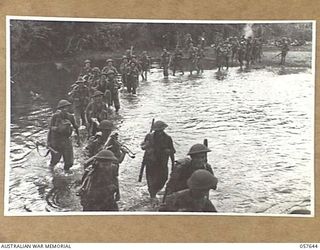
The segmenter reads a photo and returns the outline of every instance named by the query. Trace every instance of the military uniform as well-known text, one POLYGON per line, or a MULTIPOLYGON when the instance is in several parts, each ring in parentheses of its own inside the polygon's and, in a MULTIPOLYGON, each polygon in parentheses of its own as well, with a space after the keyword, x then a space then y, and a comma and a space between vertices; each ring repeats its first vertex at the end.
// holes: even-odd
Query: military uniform
POLYGON ((166 197, 165 203, 161 204, 160 208, 159 209, 160 212, 217 212, 216 208, 214 206, 210 200, 206 197, 201 197, 203 198, 197 199, 193 198, 189 189, 185 189, 185 190, 180 191, 170 195, 166 197))
POLYGON ((223 53, 224 63, 226 67, 227 71, 229 67, 229 63, 232 56, 232 46, 229 42, 225 42, 223 46, 223 53))
POLYGON ((178 191, 183 190, 188 188, 187 184, 187 180, 189 179, 193 172, 194 172, 199 169, 204 169, 211 173, 214 176, 213 171, 210 164, 206 163, 204 166, 200 166, 193 164, 191 159, 189 158, 186 158, 176 161, 175 165, 171 172, 169 180, 166 186, 166 194, 168 195, 178 191))
POLYGON ((131 61, 129 68, 128 66, 127 77, 127 91, 130 93, 136 94, 136 90, 138 83, 139 74, 139 70, 136 65, 136 63, 132 62, 131 61))
POLYGON ((258 62, 261 62, 262 57, 263 53, 262 46, 262 41, 260 37, 257 41, 257 51, 258 49, 257 54, 257 58, 258 62))
POLYGON ((198 50, 196 52, 197 63, 196 66, 197 72, 199 75, 199 72, 203 73, 203 58, 205 57, 204 53, 204 49, 200 46, 198 46, 198 50))
POLYGON ((105 95, 107 99, 108 107, 114 105, 116 111, 117 113, 120 108, 119 93, 118 89, 120 88, 120 87, 116 79, 114 78, 108 77, 107 79, 107 83, 105 95))
MULTIPOLYGON (((126 153, 119 143, 118 140, 118 133, 112 133, 108 139, 105 145, 105 148, 111 151, 117 159, 118 160, 117 163, 113 163, 117 166, 117 173, 119 176, 119 168, 121 163, 124 159, 126 153)), ((119 187, 116 192, 116 200, 120 200, 120 192, 119 187)))
POLYGON ((89 60, 85 60, 84 62, 85 64, 83 68, 81 70, 79 76, 91 75, 92 73, 92 68, 90 64, 92 62, 89 60))
POLYGON ((246 45, 246 57, 245 55, 246 61, 246 65, 247 69, 249 67, 251 62, 252 62, 252 58, 253 46, 251 37, 250 36, 247 40, 246 45))
POLYGON ((287 41, 284 39, 283 39, 280 45, 281 51, 281 58, 280 65, 284 65, 286 57, 287 54, 289 50, 289 46, 287 41))
POLYGON ((179 69, 183 75, 184 73, 182 63, 183 53, 181 49, 177 48, 176 48, 172 56, 172 66, 173 74, 174 76, 177 69, 179 69))
POLYGON ((150 67, 150 61, 149 57, 146 52, 144 52, 141 57, 140 59, 141 65, 141 71, 142 71, 141 75, 143 80, 147 80, 147 73, 150 67))
POLYGON ((100 70, 98 67, 94 67, 92 71, 92 75, 89 77, 88 82, 89 93, 90 97, 93 96, 94 92, 99 89, 98 88, 100 84, 101 79, 100 70))
POLYGON ((108 150, 102 150, 95 156, 95 160, 92 166, 87 168, 82 179, 82 183, 81 188, 79 192, 81 199, 81 204, 83 207, 83 211, 119 211, 118 206, 115 199, 115 195, 119 184, 118 179, 117 166, 113 164, 112 165, 111 161, 116 162, 117 160, 112 153, 108 150), (109 161, 110 163, 106 164, 100 164, 101 161, 109 161))
MULTIPOLYGON (((79 127, 82 121, 82 125, 86 125, 87 123, 85 117, 85 110, 89 102, 90 97, 89 96, 89 88, 83 85, 76 85, 71 91, 69 94, 72 101, 75 118, 77 124, 79 127)), ((84 84, 83 82, 80 84, 84 84)))
POLYGON ((169 74, 168 69, 169 69, 170 57, 170 53, 167 51, 165 49, 161 55, 161 65, 163 69, 163 74, 166 78, 169 74))
POLYGON ((108 138, 102 137, 102 135, 97 132, 96 135, 92 136, 88 139, 88 143, 85 149, 86 149, 88 153, 88 157, 92 157, 93 156, 103 149, 104 145, 108 138))
POLYGON ((174 156, 175 150, 173 144, 172 138, 164 132, 162 131, 167 125, 161 121, 155 122, 154 129, 155 131, 146 135, 144 142, 142 143, 142 147, 145 151, 144 159, 146 164, 146 175, 149 193, 151 198, 155 198, 156 194, 163 188, 168 178, 168 161, 169 157, 174 161, 174 156), (159 125, 159 131, 157 126, 159 125))
POLYGON ((185 48, 187 51, 190 47, 190 46, 193 42, 193 40, 191 34, 188 33, 186 36, 184 43, 185 44, 185 48))
POLYGON ((206 170, 202 169, 198 169, 188 178, 187 183, 187 189, 176 192, 166 197, 165 198, 164 202, 160 207, 159 211, 178 212, 217 212, 214 206, 209 199, 209 192, 211 188, 216 188, 218 181, 213 175, 206 170))
POLYGON ((231 48, 232 52, 231 59, 232 64, 233 62, 236 58, 238 55, 239 46, 239 42, 237 38, 235 37, 234 37, 231 42, 231 48))
POLYGON ((191 43, 188 51, 189 57, 189 63, 190 75, 192 75, 192 71, 196 69, 197 61, 198 60, 196 56, 197 55, 197 51, 198 49, 191 44, 193 43, 191 43))
POLYGON ((47 145, 52 148, 51 153, 51 157, 50 166, 53 168, 60 160, 63 156, 64 164, 64 170, 67 171, 72 167, 74 159, 73 156, 73 148, 71 138, 70 138, 74 128, 79 136, 78 127, 76 123, 73 115, 67 112, 63 112, 59 109, 68 106, 72 104, 67 101, 61 100, 58 105, 58 111, 52 116, 49 126, 49 131, 47 141, 47 145))
MULTIPOLYGON (((108 118, 108 110, 106 104, 101 100, 98 101, 94 100, 93 101, 89 103, 87 107, 85 112, 86 114, 86 118, 89 124, 89 130, 91 130, 92 131, 88 134, 95 135, 97 129, 97 123, 96 125, 93 121, 93 118, 97 119, 98 122, 102 122, 100 121, 105 120, 108 118)), ((103 94, 103 93, 99 91, 97 91, 93 97, 95 98, 96 97, 100 95, 102 98, 103 94)))
POLYGON ((111 66, 108 65, 106 66, 102 69, 102 73, 106 73, 111 70, 112 71, 116 74, 114 75, 118 75, 119 74, 117 69, 113 65, 111 66))
POLYGON ((98 127, 99 132, 89 138, 88 143, 85 149, 89 152, 88 153, 89 158, 95 155, 103 149, 105 148, 105 145, 108 140, 110 135, 113 128, 113 125, 111 121, 107 120, 102 120, 104 121, 101 121, 98 127))
POLYGON ((240 69, 242 70, 245 59, 246 53, 246 43, 247 42, 244 41, 240 42, 240 44, 238 52, 238 60, 240 64, 240 69))
POLYGON ((105 62, 107 62, 107 64, 104 68, 103 66, 102 73, 107 73, 109 71, 113 71, 115 75, 118 75, 119 74, 117 69, 112 64, 113 60, 111 59, 109 59, 105 62))
POLYGON ((125 86, 127 89, 127 77, 129 66, 129 62, 127 58, 128 57, 123 57, 123 59, 120 65, 119 70, 121 75, 121 79, 124 87, 125 86))
POLYGON ((216 63, 218 70, 219 72, 223 66, 224 50, 223 46, 221 45, 223 44, 218 44, 218 46, 216 48, 216 63))

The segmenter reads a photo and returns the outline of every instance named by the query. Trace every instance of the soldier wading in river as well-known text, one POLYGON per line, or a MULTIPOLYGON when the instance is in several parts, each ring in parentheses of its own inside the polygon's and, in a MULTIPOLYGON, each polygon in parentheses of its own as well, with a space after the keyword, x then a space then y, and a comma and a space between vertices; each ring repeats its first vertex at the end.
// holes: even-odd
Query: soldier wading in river
POLYGON ((84 61, 84 65, 80 72, 79 76, 81 76, 90 75, 92 72, 91 64, 91 60, 88 60, 88 59, 84 61))
POLYGON ((175 150, 173 144, 172 138, 163 131, 168 125, 161 121, 156 121, 153 125, 152 130, 153 128, 154 132, 147 134, 143 143, 141 144, 141 148, 146 151, 145 154, 146 172, 146 176, 148 188, 149 193, 151 198, 156 198, 156 194, 163 188, 167 180, 168 176, 168 160, 170 156, 172 167, 174 164, 174 156, 175 150))
POLYGON ((288 52, 289 50, 289 44, 286 38, 284 38, 286 37, 282 38, 280 45, 281 53, 280 52, 281 58, 280 65, 284 65, 285 64, 285 60, 288 52))
POLYGON ((91 157, 95 155, 104 148, 104 146, 109 138, 113 128, 113 124, 111 121, 107 120, 102 120, 104 121, 101 121, 98 127, 98 131, 99 130, 95 135, 90 137, 87 144, 86 149, 88 152, 88 156, 91 157))
POLYGON ((51 159, 50 164, 51 170, 60 160, 63 156, 64 164, 64 169, 66 173, 70 173, 70 168, 72 167, 74 159, 73 156, 73 147, 71 137, 74 128, 76 132, 78 137, 78 145, 79 143, 79 133, 77 124, 76 124, 74 116, 68 112, 70 108, 71 103, 66 100, 60 100, 58 104, 56 113, 52 117, 49 125, 49 129, 47 141, 47 145, 50 150, 51 154, 51 159))
POLYGON ((175 161, 175 165, 171 172, 169 180, 166 186, 165 196, 184 189, 188 188, 187 181, 190 177, 192 173, 199 169, 203 169, 207 171, 214 177, 213 171, 211 167, 207 162, 207 153, 212 151, 203 144, 194 144, 190 149, 188 153, 192 159, 186 158, 175 161))
POLYGON ((209 199, 208 194, 211 189, 216 187, 218 180, 211 174, 205 170, 201 169, 195 171, 190 177, 187 181, 187 189, 174 193, 166 197, 164 203, 160 205, 159 211, 162 212, 217 212, 217 210, 209 199))
POLYGON ((69 94, 71 100, 73 105, 73 109, 76 122, 79 127, 81 125, 86 126, 86 124, 87 124, 85 116, 85 110, 89 102, 90 97, 89 96, 89 91, 88 87, 84 85, 85 81, 81 78, 76 81, 77 85, 73 87, 69 94))
POLYGON ((113 163, 117 163, 117 159, 111 151, 104 149, 95 155, 91 166, 86 168, 82 180, 82 184, 78 193, 81 198, 81 204, 83 207, 83 211, 119 211, 118 206, 116 202, 116 195, 118 188, 118 166, 113 163))
POLYGON ((93 101, 89 103, 87 107, 85 112, 86 114, 86 118, 88 123, 87 127, 88 131, 88 136, 93 135, 95 135, 100 122, 108 118, 108 110, 105 102, 103 102, 103 93, 100 91, 96 91, 93 96, 93 101))
POLYGON ((161 55, 161 63, 160 61, 161 66, 163 69, 163 73, 164 77, 168 77, 169 73, 168 74, 170 59, 170 53, 165 49, 163 49, 163 51, 161 55))
POLYGON ((110 70, 105 74, 107 75, 106 84, 106 89, 104 94, 106 98, 108 106, 108 107, 112 107, 110 106, 114 105, 115 109, 116 112, 118 112, 120 108, 119 93, 118 89, 120 88, 120 87, 115 77, 115 75, 114 71, 110 70))

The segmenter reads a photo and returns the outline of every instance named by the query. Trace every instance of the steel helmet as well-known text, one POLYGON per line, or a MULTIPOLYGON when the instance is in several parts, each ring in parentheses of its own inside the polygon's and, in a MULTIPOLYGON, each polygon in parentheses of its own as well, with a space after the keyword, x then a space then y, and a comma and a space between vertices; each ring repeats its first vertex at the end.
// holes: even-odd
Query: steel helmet
POLYGON ((113 127, 113 123, 111 121, 107 120, 102 120, 104 121, 101 121, 98 128, 102 130, 111 130, 113 127))
POLYGON ((200 144, 196 144, 191 147, 188 153, 188 155, 191 155, 200 153, 204 153, 211 152, 211 150, 204 145, 199 143, 200 144))
POLYGON ((117 162, 118 160, 114 155, 112 151, 105 149, 102 150, 95 155, 94 158, 98 160, 104 160, 117 162))
POLYGON ((127 59, 129 58, 125 55, 122 57, 122 60, 127 59))
POLYGON ((216 189, 217 183, 218 183, 218 179, 212 175, 209 171, 202 169, 198 169, 200 170, 196 170, 187 181, 187 184, 190 189, 216 189))
POLYGON ((109 62, 113 62, 113 60, 111 59, 107 59, 106 62, 108 63, 109 62))
POLYGON ((83 62, 86 63, 91 63, 91 60, 87 59, 83 62))
POLYGON ((91 71, 96 72, 100 72, 100 69, 97 67, 95 67, 91 69, 93 70, 91 71))
POLYGON ((95 91, 93 97, 101 96, 105 95, 100 91, 95 91))
POLYGON ((156 121, 153 125, 152 129, 155 131, 157 131, 164 130, 167 126, 168 128, 168 125, 162 121, 158 120, 160 121, 156 121))
POLYGON ((69 101, 65 100, 60 100, 57 106, 57 109, 63 108, 64 107, 72 105, 71 104, 69 101))

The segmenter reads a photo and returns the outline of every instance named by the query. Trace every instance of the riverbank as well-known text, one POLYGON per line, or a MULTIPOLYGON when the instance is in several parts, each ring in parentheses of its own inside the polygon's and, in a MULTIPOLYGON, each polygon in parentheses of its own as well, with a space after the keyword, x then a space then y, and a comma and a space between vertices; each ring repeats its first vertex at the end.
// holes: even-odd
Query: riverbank
MULTIPOLYGON (((49 103, 55 106, 57 96, 60 98, 67 98, 67 94, 71 85, 73 84, 77 77, 85 59, 92 59, 92 66, 97 66, 101 68, 105 65, 105 60, 112 57, 115 61, 115 66, 119 68, 120 59, 125 52, 120 50, 115 52, 93 51, 86 51, 76 54, 71 57, 67 57, 54 61, 48 61, 44 60, 36 61, 19 61, 21 62, 12 61, 11 70, 11 89, 12 95, 22 99, 30 98, 30 91, 41 94, 49 103)), ((278 48, 267 46, 263 50, 262 62, 252 65, 252 69, 261 69, 265 67, 271 67, 277 69, 281 69, 285 68, 287 72, 294 73, 312 67, 312 46, 310 44, 298 47, 291 47, 286 59, 284 67, 279 65, 280 59, 278 48)), ((216 60, 214 48, 205 47, 205 57, 203 60, 203 66, 205 70, 216 70, 216 60)), ((152 68, 159 68, 160 54, 162 50, 154 50, 148 52, 151 58, 152 68)), ((189 70, 189 60, 184 56, 183 66, 185 71, 189 70)), ((239 64, 236 60, 229 65, 232 67, 239 67, 239 64)), ((141 51, 138 51, 134 54, 140 55, 141 51)))

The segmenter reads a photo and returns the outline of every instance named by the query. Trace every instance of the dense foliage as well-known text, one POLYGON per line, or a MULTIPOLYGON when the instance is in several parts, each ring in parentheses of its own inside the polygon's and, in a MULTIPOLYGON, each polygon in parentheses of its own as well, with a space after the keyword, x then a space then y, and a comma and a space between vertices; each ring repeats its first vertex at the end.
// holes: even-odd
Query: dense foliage
POLYGON ((65 57, 81 51, 89 50, 100 51, 115 51, 127 49, 131 46, 140 49, 157 49, 165 47, 172 48, 178 43, 182 44, 187 33, 191 34, 194 41, 201 35, 205 36, 208 44, 214 43, 218 40, 226 38, 230 36, 240 36, 244 34, 248 28, 252 30, 255 36, 261 36, 264 41, 275 39, 284 36, 300 40, 311 40, 312 37, 311 24, 283 24, 279 23, 267 24, 254 24, 249 26, 245 24, 198 24, 166 23, 103 23, 47 21, 15 20, 11 20, 10 24, 11 38, 11 55, 14 60, 19 59, 30 60, 35 59, 65 57))

